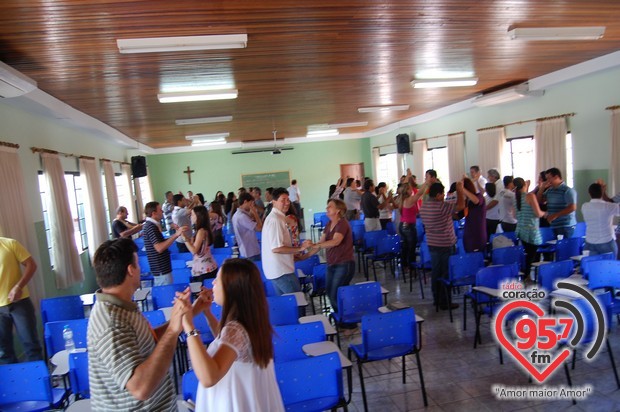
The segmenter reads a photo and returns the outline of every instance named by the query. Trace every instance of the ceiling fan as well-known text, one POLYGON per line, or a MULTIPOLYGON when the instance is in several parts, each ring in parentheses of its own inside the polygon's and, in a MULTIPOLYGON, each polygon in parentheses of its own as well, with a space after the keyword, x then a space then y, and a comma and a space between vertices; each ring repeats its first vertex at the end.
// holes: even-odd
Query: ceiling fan
POLYGON ((277 130, 274 129, 272 132, 273 134, 273 147, 269 146, 252 148, 237 150, 232 152, 232 154, 244 154, 251 153, 270 152, 274 155, 281 154, 285 150, 292 150, 295 148, 291 146, 282 146, 278 147, 276 138, 277 130))

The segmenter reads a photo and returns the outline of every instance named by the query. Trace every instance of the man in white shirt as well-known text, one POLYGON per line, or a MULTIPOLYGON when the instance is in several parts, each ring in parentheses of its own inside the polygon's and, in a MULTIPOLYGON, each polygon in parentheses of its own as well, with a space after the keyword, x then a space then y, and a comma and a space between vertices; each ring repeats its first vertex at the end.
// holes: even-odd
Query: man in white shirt
POLYGON ((295 274, 294 255, 303 252, 313 244, 308 240, 304 241, 300 247, 293 247, 291 235, 287 227, 285 215, 290 206, 289 194, 285 188, 278 188, 273 190, 272 210, 265 220, 263 227, 261 248, 262 262, 265 277, 272 282, 275 290, 279 295, 301 291, 299 280, 295 274))
POLYGON ((499 193, 499 197, 500 219, 503 232, 515 232, 517 223, 515 206, 516 196, 514 190, 513 176, 505 176, 503 179, 504 188, 499 193))
MULTIPOLYGON (((177 227, 184 226, 191 229, 191 210, 188 206, 189 201, 180 194, 173 195, 174 208, 172 214, 172 218, 173 224, 177 227)), ((180 253, 188 253, 189 251, 185 245, 184 238, 192 238, 192 230, 188 229, 182 236, 177 238, 177 248, 180 253)))
POLYGON ((599 183, 594 183, 589 186, 588 191, 592 200, 582 205, 582 213, 586 226, 586 241, 585 248, 590 251, 590 255, 594 255, 613 252, 616 257, 618 253, 618 247, 616 243, 616 238, 613 225, 613 218, 620 215, 620 205, 617 203, 611 203, 603 200, 603 186, 599 183))
MULTIPOLYGON (((495 169, 491 169, 487 171, 488 183, 492 183, 496 189, 492 192, 487 191, 481 192, 485 194, 486 212, 487 234, 487 238, 490 240, 492 234, 495 234, 500 221, 500 209, 499 205, 500 197, 500 192, 504 187, 500 178, 499 172, 495 169)), ((492 188, 488 190, 494 189, 492 188)))
POLYGON ((289 199, 295 210, 297 218, 298 218, 299 230, 301 232, 305 231, 303 221, 302 210, 300 202, 300 191, 298 187, 297 179, 291 180, 291 184, 287 190, 289 194, 289 199))
POLYGON ((361 206, 361 198, 363 191, 359 190, 354 186, 355 180, 354 178, 347 178, 346 185, 344 192, 344 197, 343 199, 347 207, 346 218, 348 220, 356 220, 358 217, 358 212, 361 206))
POLYGON ((481 173, 480 171, 480 167, 477 165, 475 165, 470 167, 470 176, 476 188, 477 193, 484 193, 487 180, 481 173))

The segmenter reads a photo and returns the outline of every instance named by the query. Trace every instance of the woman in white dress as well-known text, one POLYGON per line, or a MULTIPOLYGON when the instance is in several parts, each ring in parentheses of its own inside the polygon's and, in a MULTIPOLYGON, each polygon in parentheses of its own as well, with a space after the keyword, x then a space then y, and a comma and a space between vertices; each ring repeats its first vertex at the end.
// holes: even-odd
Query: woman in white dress
POLYGON ((206 289, 202 291, 194 306, 198 305, 205 316, 215 339, 206 350, 200 339, 200 332, 196 330, 191 316, 183 317, 183 324, 192 365, 199 381, 196 399, 196 411, 204 411, 275 412, 284 411, 281 395, 277 384, 273 362, 272 328, 270 323, 267 303, 259 271, 253 263, 244 259, 229 259, 222 265, 214 282, 212 290, 206 289), (211 311, 211 305, 213 301, 222 306, 221 320, 218 321, 211 311))

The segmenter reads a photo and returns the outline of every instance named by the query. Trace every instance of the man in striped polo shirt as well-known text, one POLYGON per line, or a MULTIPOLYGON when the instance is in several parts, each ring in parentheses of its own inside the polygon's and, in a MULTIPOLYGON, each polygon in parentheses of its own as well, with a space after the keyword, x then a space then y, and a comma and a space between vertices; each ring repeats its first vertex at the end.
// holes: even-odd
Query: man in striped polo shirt
MULTIPOLYGON (((444 202, 444 186, 438 182, 431 184, 427 181, 420 190, 425 191, 430 184, 429 195, 428 199, 424 201, 420 210, 420 216, 423 222, 431 258, 432 273, 431 285, 435 304, 443 310, 448 310, 447 299, 439 283, 439 278, 448 278, 449 258, 455 251, 456 237, 452 221, 453 214, 464 209, 465 205, 462 182, 456 182, 457 203, 444 202)), ((458 304, 453 304, 452 309, 458 308, 458 304)))
POLYGON ((181 236, 188 230, 188 226, 182 226, 172 235, 167 240, 163 236, 160 222, 163 217, 163 212, 161 206, 158 202, 154 201, 146 204, 144 210, 147 219, 143 225, 143 233, 144 243, 150 268, 150 272, 154 277, 154 286, 172 284, 172 268, 170 254, 168 250, 175 240, 181 236))
MULTIPOLYGON (((96 294, 96 300, 89 319, 87 336, 89 360, 89 376, 92 411, 176 411, 176 392, 169 371, 176 347, 179 334, 182 330, 182 316, 192 310, 182 299, 176 299, 171 314, 170 321, 154 330, 132 301, 133 294, 140 285, 140 267, 138 263, 137 248, 131 239, 123 238, 104 242, 98 249, 93 260, 97 283, 101 288, 96 294)), ((181 294, 188 299, 189 288, 181 294)))

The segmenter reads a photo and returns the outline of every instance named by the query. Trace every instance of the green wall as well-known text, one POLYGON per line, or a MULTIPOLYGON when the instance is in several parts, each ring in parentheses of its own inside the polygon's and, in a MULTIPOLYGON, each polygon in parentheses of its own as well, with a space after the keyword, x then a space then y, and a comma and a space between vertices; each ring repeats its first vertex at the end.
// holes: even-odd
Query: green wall
POLYGON ((270 152, 232 155, 231 150, 216 150, 175 154, 152 155, 146 156, 155 198, 161 202, 166 191, 170 190, 174 192, 191 190, 195 193, 202 192, 210 202, 219 189, 225 193, 232 191, 236 193, 241 184, 241 174, 280 171, 289 171, 292 179, 297 179, 301 194, 301 203, 305 210, 306 226, 311 222, 313 212, 324 210, 330 184, 336 183, 340 173, 340 164, 364 162, 366 175, 372 175, 369 143, 369 139, 358 139, 329 142, 296 144, 294 150, 284 151, 279 155, 272 155, 270 152), (192 185, 188 184, 187 175, 183 173, 188 165, 195 171, 192 175, 192 185))

